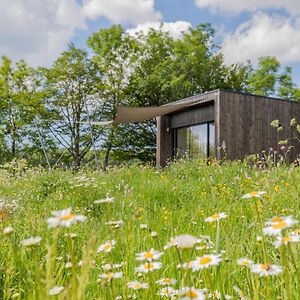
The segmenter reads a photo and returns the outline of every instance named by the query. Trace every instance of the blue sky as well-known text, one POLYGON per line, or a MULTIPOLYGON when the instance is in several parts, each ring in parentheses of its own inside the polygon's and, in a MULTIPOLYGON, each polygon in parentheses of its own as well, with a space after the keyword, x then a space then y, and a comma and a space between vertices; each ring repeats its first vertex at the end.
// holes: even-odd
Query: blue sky
POLYGON ((299 0, 155 0, 9 0, 0 0, 0 55, 6 55, 14 60, 23 58, 30 64, 34 66, 40 65, 49 66, 67 46, 68 42, 73 42, 80 47, 85 47, 85 41, 91 33, 114 24, 119 23, 129 30, 141 29, 146 30, 150 27, 158 27, 161 22, 165 22, 164 30, 168 30, 175 36, 181 31, 201 23, 211 23, 216 31, 215 40, 220 44, 226 63, 244 62, 249 59, 255 64, 260 56, 276 56, 284 66, 292 66, 295 83, 300 87, 300 9, 299 0))

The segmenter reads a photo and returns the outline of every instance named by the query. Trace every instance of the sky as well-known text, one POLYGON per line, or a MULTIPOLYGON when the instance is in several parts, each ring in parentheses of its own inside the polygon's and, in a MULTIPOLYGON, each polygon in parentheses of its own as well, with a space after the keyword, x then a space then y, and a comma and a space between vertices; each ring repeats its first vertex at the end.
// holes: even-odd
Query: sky
POLYGON ((66 50, 68 43, 72 42, 79 47, 86 47, 86 40, 92 33, 115 24, 120 24, 131 33, 137 30, 146 30, 151 27, 158 28, 163 23, 163 30, 169 31, 174 37, 179 37, 181 32, 202 23, 210 23, 216 31, 215 40, 220 45, 227 64, 250 61, 255 65, 262 56, 276 56, 283 66, 291 66, 293 70, 293 80, 300 88, 300 0, 0 0, 0 56, 5 55, 14 60, 24 59, 32 66, 50 66, 62 51, 66 50))

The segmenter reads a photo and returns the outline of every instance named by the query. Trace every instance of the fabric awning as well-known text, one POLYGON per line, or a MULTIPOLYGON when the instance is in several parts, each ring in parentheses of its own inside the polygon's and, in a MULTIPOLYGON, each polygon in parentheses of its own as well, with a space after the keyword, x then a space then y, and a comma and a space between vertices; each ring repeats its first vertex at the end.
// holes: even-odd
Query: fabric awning
POLYGON ((118 106, 117 109, 116 119, 109 121, 101 121, 81 122, 79 123, 86 124, 103 126, 111 124, 121 124, 141 122, 147 120, 149 120, 156 117, 165 115, 193 105, 198 101, 189 102, 169 104, 161 106, 153 107, 140 107, 118 106))
POLYGON ((186 107, 190 104, 188 103, 183 103, 179 104, 175 104, 155 107, 133 107, 121 106, 117 107, 117 115, 115 119, 113 121, 114 124, 127 123, 134 123, 152 119, 153 118, 171 113, 186 107))

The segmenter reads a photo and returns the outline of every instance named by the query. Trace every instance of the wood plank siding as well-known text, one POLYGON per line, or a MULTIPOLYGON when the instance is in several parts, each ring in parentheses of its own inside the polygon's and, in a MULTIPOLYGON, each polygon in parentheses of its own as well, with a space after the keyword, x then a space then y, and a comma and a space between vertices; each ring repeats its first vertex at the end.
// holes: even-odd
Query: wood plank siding
MULTIPOLYGON (((220 132, 219 143, 225 141, 226 144, 227 158, 231 160, 238 159, 243 159, 246 155, 260 153, 263 151, 267 151, 271 148, 279 151, 278 141, 290 138, 292 137, 291 131, 284 130, 279 132, 270 125, 273 120, 278 119, 285 125, 288 125, 291 119, 295 117, 300 123, 300 103, 291 101, 267 97, 257 96, 248 94, 236 93, 221 90, 219 103, 220 113, 220 132)), ((295 148, 291 154, 291 159, 295 158, 296 155, 300 153, 300 147, 299 143, 294 143, 295 148)))
MULTIPOLYGON (((164 166, 172 159, 174 147, 173 140, 173 129, 198 124, 203 122, 214 121, 215 125, 215 141, 216 157, 220 160, 220 148, 225 142, 226 146, 227 158, 231 160, 238 159, 243 159, 246 155, 260 153, 264 150, 267 151, 271 148, 279 150, 278 141, 293 137, 290 135, 286 135, 287 131, 278 132, 270 125, 273 120, 278 119, 284 124, 289 124, 290 120, 295 117, 298 123, 300 122, 300 103, 291 101, 223 90, 219 89, 206 93, 177 101, 174 103, 189 102, 193 102, 193 106, 183 110, 164 116, 157 118, 157 166, 164 166)), ((294 143, 295 147, 289 158, 294 159, 300 152, 300 143, 294 143)))

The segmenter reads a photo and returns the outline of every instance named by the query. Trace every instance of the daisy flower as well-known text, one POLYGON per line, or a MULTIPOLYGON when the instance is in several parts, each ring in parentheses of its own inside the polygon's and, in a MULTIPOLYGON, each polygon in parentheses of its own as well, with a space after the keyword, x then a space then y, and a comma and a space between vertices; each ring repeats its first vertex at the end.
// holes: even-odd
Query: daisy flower
POLYGON ((177 280, 172 278, 162 278, 158 280, 157 279, 156 283, 164 286, 165 285, 169 285, 176 284, 177 280))
POLYGON ((176 244, 177 248, 184 249, 188 249, 193 248, 195 243, 197 242, 197 238, 191 235, 179 235, 174 238, 174 243, 176 244))
POLYGON ((163 254, 163 252, 160 252, 153 249, 149 250, 151 251, 143 252, 136 254, 136 260, 140 261, 144 260, 151 261, 159 259, 163 254))
POLYGON ((110 221, 106 222, 106 225, 108 225, 116 229, 120 227, 120 226, 124 224, 123 220, 118 220, 114 221, 110 221))
POLYGON ((131 281, 133 282, 128 282, 128 284, 127 284, 130 289, 138 290, 143 289, 147 289, 148 287, 148 283, 143 283, 136 281, 131 281))
POLYGON ((266 235, 281 235, 282 230, 283 230, 290 227, 295 224, 299 222, 291 217, 293 216, 288 216, 286 217, 276 217, 278 221, 270 223, 270 221, 267 221, 270 225, 264 228, 263 229, 263 233, 266 235))
POLYGON ((174 289, 171 287, 165 287, 159 290, 161 291, 158 292, 158 296, 159 295, 163 297, 172 297, 176 295, 177 295, 178 291, 174 289))
POLYGON ((65 269, 69 269, 73 267, 73 266, 72 262, 67 262, 65 265, 65 269))
POLYGON ((25 247, 31 247, 36 245, 40 243, 42 239, 42 238, 38 236, 36 237, 32 237, 21 241, 21 244, 25 247))
POLYGON ((172 247, 176 247, 177 245, 175 238, 171 238, 169 242, 168 241, 167 245, 164 246, 164 250, 165 250, 172 247))
POLYGON ((264 277, 262 276, 277 275, 282 272, 282 267, 277 265, 273 265, 266 263, 264 264, 254 264, 250 266, 252 272, 255 273, 259 274, 259 276, 264 277))
POLYGON ((221 299, 221 293, 217 290, 213 291, 213 292, 208 294, 209 299, 210 298, 221 299))
POLYGON ((13 227, 7 227, 3 229, 3 234, 6 235, 12 235, 10 234, 14 233, 14 231, 15 231, 13 227))
POLYGON ((117 269, 122 268, 126 263, 127 262, 123 262, 116 264, 112 264, 112 268, 117 269))
POLYGON ((114 197, 109 197, 107 196, 106 198, 97 200, 94 201, 94 204, 101 204, 108 203, 112 203, 116 200, 115 199, 114 197))
POLYGON ((193 287, 183 287, 179 292, 180 295, 182 300, 188 300, 192 299, 197 300, 205 300, 205 291, 207 290, 201 289, 196 289, 193 287))
POLYGON ((177 265, 177 269, 191 269, 191 263, 193 262, 185 262, 187 263, 179 264, 177 265))
POLYGON ((53 228, 58 226, 69 227, 73 224, 77 223, 78 222, 84 222, 86 219, 86 217, 82 215, 75 215, 71 213, 72 209, 73 208, 68 208, 68 209, 57 211, 53 211, 51 214, 54 216, 52 217, 47 219, 48 227, 49 228, 53 228))
POLYGON ((196 249, 197 250, 205 250, 213 248, 214 244, 211 240, 209 236, 200 236, 200 237, 197 241, 198 246, 197 244, 196 249))
POLYGON ((264 191, 253 191, 249 193, 244 195, 243 197, 242 195, 242 198, 247 199, 255 197, 256 198, 261 198, 262 194, 263 195, 267 193, 264 191))
POLYGON ((99 247, 98 248, 98 253, 101 252, 106 252, 104 253, 111 252, 114 247, 116 243, 116 241, 114 240, 110 241, 109 241, 103 244, 99 247))
POLYGON ((291 235, 284 237, 283 237, 280 235, 275 238, 277 239, 274 243, 273 241, 273 245, 277 248, 281 246, 282 245, 286 245, 291 242, 299 242, 300 240, 300 236, 298 235, 291 235))
POLYGON ((136 268, 135 267, 135 272, 138 273, 146 273, 156 270, 160 269, 162 267, 162 263, 158 262, 150 262, 143 264, 136 268))
POLYGON ((158 233, 154 231, 152 231, 150 235, 152 238, 156 238, 158 235, 158 233))
POLYGON ((272 225, 274 223, 280 222, 284 221, 284 217, 280 217, 276 216, 272 218, 267 220, 265 223, 267 225, 272 225))
POLYGON ((205 219, 205 222, 210 222, 219 221, 220 219, 227 218, 227 214, 223 212, 222 213, 218 213, 214 214, 211 216, 205 219))
POLYGON ((98 281, 99 280, 100 281, 103 279, 109 282, 113 280, 114 279, 122 278, 123 276, 123 272, 116 272, 114 273, 110 272, 108 273, 101 274, 100 273, 98 281))
POLYGON ((56 286, 54 287, 49 290, 49 294, 50 296, 54 296, 60 294, 64 289, 64 287, 62 286, 56 286))
POLYGON ((212 254, 210 255, 205 255, 201 257, 197 257, 196 260, 192 261, 191 264, 191 268, 194 272, 200 270, 207 268, 211 266, 218 265, 222 259, 221 260, 221 255, 216 255, 212 254))
POLYGON ((253 264, 253 261, 252 261, 247 258, 241 258, 237 260, 237 264, 241 266, 248 267, 253 264))
POLYGON ((234 291, 237 293, 240 299, 241 300, 249 300, 249 299, 244 292, 237 287, 238 286, 233 286, 234 291))
POLYGON ((146 230, 147 228, 148 230, 148 225, 146 224, 140 224, 140 229, 146 230))

